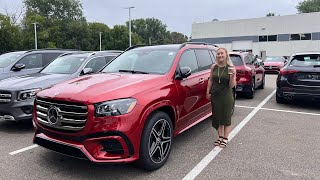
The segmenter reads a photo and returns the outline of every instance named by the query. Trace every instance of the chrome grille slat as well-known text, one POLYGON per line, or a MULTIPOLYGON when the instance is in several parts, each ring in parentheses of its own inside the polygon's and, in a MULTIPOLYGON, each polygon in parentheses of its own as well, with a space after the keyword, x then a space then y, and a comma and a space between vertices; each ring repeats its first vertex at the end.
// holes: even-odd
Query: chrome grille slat
POLYGON ((80 131, 84 128, 87 118, 88 113, 87 111, 87 107, 85 106, 77 105, 73 105, 69 102, 61 102, 54 100, 48 100, 40 98, 42 100, 36 99, 36 113, 38 121, 41 124, 48 128, 62 131, 75 132, 80 131), (52 123, 48 121, 48 113, 49 109, 53 106, 56 107, 58 112, 59 112, 60 117, 57 123, 53 124, 52 123))
POLYGON ((67 106, 72 107, 84 109, 87 109, 87 107, 85 106, 69 105, 65 104, 61 104, 49 102, 46 102, 41 100, 37 100, 37 102, 41 104, 41 103, 45 104, 54 105, 60 106, 64 106, 69 107, 67 106))
POLYGON ((8 103, 12 101, 11 98, 12 98, 12 94, 10 92, 2 91, 0 93, 0 103, 8 103))

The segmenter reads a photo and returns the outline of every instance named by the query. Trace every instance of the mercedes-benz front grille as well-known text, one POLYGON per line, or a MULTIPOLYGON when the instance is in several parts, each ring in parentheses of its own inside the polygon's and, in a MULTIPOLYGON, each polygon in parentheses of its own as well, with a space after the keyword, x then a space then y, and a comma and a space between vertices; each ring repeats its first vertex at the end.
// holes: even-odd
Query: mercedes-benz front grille
POLYGON ((11 102, 11 98, 12 98, 11 92, 5 91, 0 91, 0 103, 7 103, 11 102))
POLYGON ((85 126, 87 118, 88 111, 86 106, 82 104, 78 103, 69 102, 40 98, 38 97, 36 100, 36 113, 38 122, 43 125, 49 129, 65 132, 74 132, 81 131, 85 126))

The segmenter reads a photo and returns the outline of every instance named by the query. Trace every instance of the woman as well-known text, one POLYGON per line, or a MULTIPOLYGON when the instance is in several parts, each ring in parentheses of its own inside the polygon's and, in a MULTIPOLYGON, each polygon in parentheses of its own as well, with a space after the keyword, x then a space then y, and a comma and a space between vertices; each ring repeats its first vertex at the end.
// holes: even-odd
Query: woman
POLYGON ((218 130, 219 139, 215 142, 215 146, 219 146, 222 148, 226 147, 228 142, 228 137, 231 130, 231 120, 232 110, 234 102, 234 98, 232 88, 236 86, 236 71, 230 58, 228 52, 225 48, 219 48, 217 52, 217 57, 216 64, 213 64, 211 68, 211 73, 207 89, 207 98, 211 100, 213 121, 212 122, 213 127, 218 130))

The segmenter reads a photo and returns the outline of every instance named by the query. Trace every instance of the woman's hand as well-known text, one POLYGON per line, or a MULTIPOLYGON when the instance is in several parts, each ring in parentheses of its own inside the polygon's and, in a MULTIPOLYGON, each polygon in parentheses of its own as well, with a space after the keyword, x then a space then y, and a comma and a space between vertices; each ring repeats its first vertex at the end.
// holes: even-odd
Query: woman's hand
POLYGON ((209 101, 211 97, 211 94, 206 94, 206 97, 209 101))

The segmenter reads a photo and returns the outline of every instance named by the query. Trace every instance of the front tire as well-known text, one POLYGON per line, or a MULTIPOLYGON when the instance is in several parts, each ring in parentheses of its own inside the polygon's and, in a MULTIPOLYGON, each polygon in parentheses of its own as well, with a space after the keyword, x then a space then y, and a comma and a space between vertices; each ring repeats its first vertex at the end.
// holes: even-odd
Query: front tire
POLYGON ((255 78, 253 78, 251 84, 249 91, 250 92, 248 92, 244 95, 249 99, 253 99, 254 98, 255 90, 256 86, 255 88, 255 78))
POLYGON ((166 113, 159 111, 152 113, 147 120, 142 134, 140 148, 140 157, 137 164, 140 168, 150 171, 158 169, 162 167, 166 162, 170 154, 171 150, 173 135, 173 126, 170 117, 166 113))

